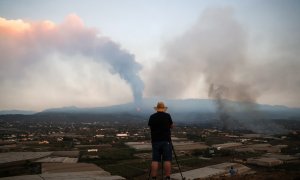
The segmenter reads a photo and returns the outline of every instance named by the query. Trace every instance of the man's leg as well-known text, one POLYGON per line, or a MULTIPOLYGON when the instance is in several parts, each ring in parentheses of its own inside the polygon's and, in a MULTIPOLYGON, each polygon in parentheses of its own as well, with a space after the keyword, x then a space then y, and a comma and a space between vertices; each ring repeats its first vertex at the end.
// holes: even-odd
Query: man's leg
POLYGON ((158 165, 158 161, 152 161, 151 168, 151 177, 156 177, 157 175, 158 165))
POLYGON ((171 169, 172 153, 172 147, 170 142, 165 142, 164 144, 163 151, 163 155, 164 165, 165 175, 168 180, 169 178, 171 173, 171 169))
POLYGON ((164 165, 165 175, 167 177, 169 177, 171 173, 171 161, 164 161, 164 165))

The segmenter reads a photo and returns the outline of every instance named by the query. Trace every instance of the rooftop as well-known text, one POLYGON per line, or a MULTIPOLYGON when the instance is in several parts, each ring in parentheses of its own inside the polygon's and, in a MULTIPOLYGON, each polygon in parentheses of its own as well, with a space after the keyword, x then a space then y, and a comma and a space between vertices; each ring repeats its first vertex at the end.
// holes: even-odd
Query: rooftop
POLYGON ((95 180, 122 180, 126 179, 120 176, 102 175, 104 174, 100 171, 86 171, 84 172, 74 172, 54 173, 49 173, 33 175, 17 176, 10 177, 0 178, 0 180, 70 180, 68 179, 77 180, 90 180, 88 179, 95 180))
MULTIPOLYGON (((185 177, 185 179, 194 179, 205 178, 209 178, 217 176, 224 176, 229 175, 229 170, 231 166, 233 166, 235 170, 236 169, 239 174, 250 173, 252 173, 251 169, 241 164, 235 163, 223 163, 219 164, 208 166, 205 167, 192 170, 183 172, 183 177, 185 177)), ((172 178, 177 180, 182 179, 180 173, 176 173, 171 175, 172 178)))
POLYGON ((60 157, 47 157, 40 159, 34 162, 39 162, 48 163, 46 162, 53 163, 77 163, 78 159, 78 158, 61 157, 60 157))
POLYGON ((18 161, 31 160, 38 159, 49 156, 53 153, 51 152, 9 152, 7 153, 0 153, 0 164, 2 164, 12 162, 18 161))
POLYGON ((105 171, 101 168, 94 164, 90 163, 42 163, 42 173, 55 173, 70 172, 74 172, 93 171, 97 171, 103 175, 109 175, 111 174, 105 171))

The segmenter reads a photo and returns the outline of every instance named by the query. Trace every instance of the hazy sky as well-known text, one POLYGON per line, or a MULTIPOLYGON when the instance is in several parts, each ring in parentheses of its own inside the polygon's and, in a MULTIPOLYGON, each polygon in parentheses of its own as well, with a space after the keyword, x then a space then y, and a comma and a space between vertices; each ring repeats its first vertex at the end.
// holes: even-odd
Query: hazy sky
POLYGON ((0 110, 13 109, 41 110, 53 107, 71 106, 88 107, 103 106, 134 101, 138 102, 143 97, 177 98, 209 98, 209 87, 226 87, 224 98, 235 100, 300 107, 300 20, 300 0, 238 0, 234 1, 214 0, 207 1, 195 0, 156 0, 152 1, 140 0, 72 0, 53 0, 49 1, 33 0, 20 1, 14 0, 0 0, 0 110))

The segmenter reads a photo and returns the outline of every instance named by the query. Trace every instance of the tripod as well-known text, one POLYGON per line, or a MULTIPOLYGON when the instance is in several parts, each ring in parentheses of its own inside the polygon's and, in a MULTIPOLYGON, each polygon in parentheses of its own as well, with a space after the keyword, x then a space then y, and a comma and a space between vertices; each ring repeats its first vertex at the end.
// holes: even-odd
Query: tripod
MULTIPOLYGON (((176 153, 172 142, 171 140, 170 142, 174 156, 179 170, 181 175, 182 180, 186 180, 185 179, 183 176, 180 165, 179 165, 176 153)), ((161 175, 163 179, 163 160, 161 156, 161 169, 162 167, 161 171, 161 175)), ((150 162, 149 174, 148 176, 148 180, 150 180, 151 173, 151 169, 152 167, 150 162)))

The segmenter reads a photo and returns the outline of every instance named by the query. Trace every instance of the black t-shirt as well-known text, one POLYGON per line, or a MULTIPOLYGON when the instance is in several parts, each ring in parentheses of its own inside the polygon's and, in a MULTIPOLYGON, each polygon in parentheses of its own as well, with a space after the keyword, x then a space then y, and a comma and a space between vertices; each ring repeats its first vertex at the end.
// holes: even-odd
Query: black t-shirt
POLYGON ((172 124, 173 124, 171 116, 168 113, 164 112, 157 112, 153 114, 152 114, 149 119, 148 126, 150 126, 151 132, 151 138, 152 142, 167 141, 171 141, 171 133, 170 129, 172 124))

